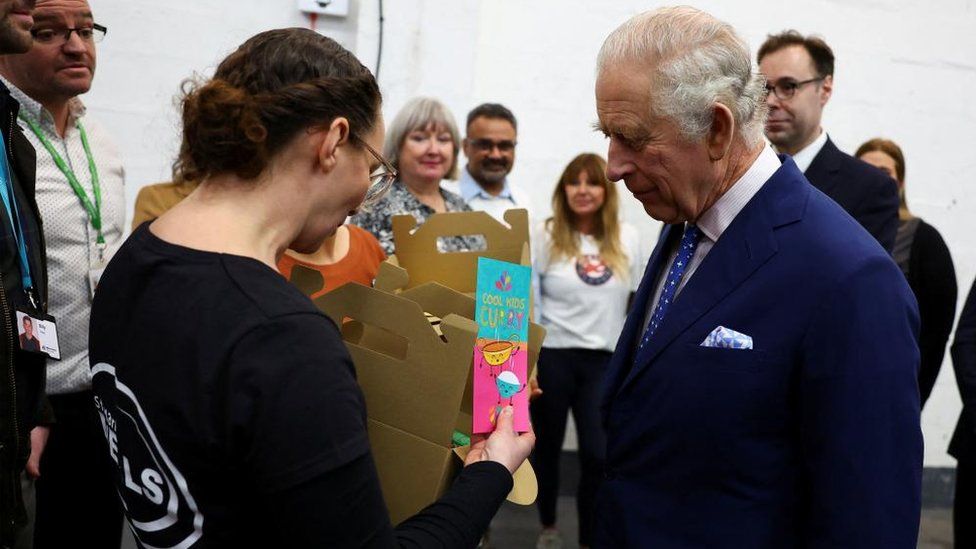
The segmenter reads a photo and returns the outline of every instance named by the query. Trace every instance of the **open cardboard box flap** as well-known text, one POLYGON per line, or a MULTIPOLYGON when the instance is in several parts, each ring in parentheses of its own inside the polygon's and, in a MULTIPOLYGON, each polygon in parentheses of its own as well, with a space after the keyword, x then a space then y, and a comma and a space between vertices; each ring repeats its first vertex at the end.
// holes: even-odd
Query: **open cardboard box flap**
MULTIPOLYGON (((443 317, 454 315, 459 315, 466 318, 477 320, 478 308, 474 298, 459 292, 435 282, 431 282, 403 291, 399 295, 418 303, 425 311, 436 316, 443 317)), ((529 327, 528 350, 528 372, 530 378, 534 377, 538 357, 546 331, 541 325, 530 322, 529 327)), ((473 376, 469 375, 467 379, 464 395, 456 428, 460 431, 467 433, 472 430, 473 376)))
POLYGON ((384 498, 393 524, 397 524, 414 515, 439 498, 450 486, 461 464, 451 450, 396 428, 368 419, 368 434, 384 498))
MULTIPOLYGON (((472 360, 477 330, 474 298, 436 283, 429 283, 396 294, 355 284, 348 284, 316 299, 315 303, 325 313, 342 324, 342 331, 356 368, 358 379, 366 397, 371 441, 386 501, 394 524, 404 520, 435 500, 450 484, 443 479, 454 478, 442 468, 449 467, 437 447, 451 455, 450 442, 453 429, 467 433, 471 431, 472 379, 472 360), (441 318, 440 329, 447 341, 443 341, 432 328, 424 311, 441 318), (403 476, 412 478, 411 483, 403 484, 403 476)), ((531 465, 527 460, 514 474, 515 486, 507 499, 526 506, 535 500, 538 485, 531 465)), ((529 332, 529 366, 534 370, 545 329, 532 323, 529 332)), ((386 280, 393 281, 405 271, 394 268, 386 280)), ((453 450, 463 460, 467 453, 466 447, 453 450)))
POLYGON ((442 446, 449 446, 456 423, 456 411, 461 407, 464 390, 471 366, 478 325, 472 320, 452 313, 442 317, 441 328, 444 338, 439 337, 425 316, 421 305, 409 299, 357 284, 347 284, 316 299, 315 304, 324 312, 343 326, 344 338, 355 365, 358 381, 365 394, 368 415, 373 420, 405 431, 442 446), (343 323, 343 319, 350 319, 360 324, 343 323))
MULTIPOLYGON (((401 292, 401 296, 416 302, 428 313, 441 317, 459 315, 472 319, 476 318, 477 306, 474 298, 437 283, 431 282, 401 292)), ((530 462, 526 460, 513 475, 514 486, 507 499, 520 505, 530 505, 535 501, 538 490, 537 480, 530 462)), ((466 382, 464 396, 457 420, 457 430, 467 433, 472 429, 473 376, 469 374, 466 382)), ((546 329, 539 324, 529 323, 528 355, 529 375, 533 377, 546 329)), ((469 447, 454 448, 454 452, 464 461, 469 447)))
POLYGON ((404 287, 414 287, 429 282, 437 282, 464 293, 474 293, 476 288, 478 257, 486 257, 523 265, 530 265, 528 214, 526 209, 513 209, 505 212, 504 217, 508 227, 485 212, 454 212, 431 215, 418 229, 416 219, 410 215, 401 215, 392 217, 392 227, 396 252, 396 263, 410 274, 404 287), (439 252, 437 248, 438 237, 481 235, 486 239, 486 250, 459 252, 439 252))

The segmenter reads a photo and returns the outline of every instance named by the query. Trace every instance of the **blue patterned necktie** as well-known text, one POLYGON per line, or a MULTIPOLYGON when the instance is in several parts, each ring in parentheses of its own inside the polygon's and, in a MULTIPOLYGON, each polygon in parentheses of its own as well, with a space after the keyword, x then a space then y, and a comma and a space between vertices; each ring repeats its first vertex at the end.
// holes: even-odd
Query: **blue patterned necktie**
POLYGON ((687 224, 684 231, 677 254, 667 274, 663 288, 653 314, 638 348, 643 348, 660 326, 673 300, 684 273, 695 252, 701 233, 695 225, 687 224))

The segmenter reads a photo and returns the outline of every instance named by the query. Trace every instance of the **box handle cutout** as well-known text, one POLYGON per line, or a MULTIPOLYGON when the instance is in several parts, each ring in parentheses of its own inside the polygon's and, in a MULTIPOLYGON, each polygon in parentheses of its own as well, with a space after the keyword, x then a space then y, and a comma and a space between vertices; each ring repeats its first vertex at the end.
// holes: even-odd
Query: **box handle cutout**
POLYGON ((370 350, 399 361, 406 361, 409 347, 409 339, 384 328, 357 320, 350 320, 343 323, 341 330, 344 341, 351 344, 370 350))
POLYGON ((457 235, 439 236, 436 240, 436 248, 439 253, 447 254, 452 253, 462 253, 483 252, 488 249, 487 240, 485 234, 465 234, 463 235, 457 235), (443 251, 452 245, 456 239, 465 239, 470 249, 457 251, 443 251))

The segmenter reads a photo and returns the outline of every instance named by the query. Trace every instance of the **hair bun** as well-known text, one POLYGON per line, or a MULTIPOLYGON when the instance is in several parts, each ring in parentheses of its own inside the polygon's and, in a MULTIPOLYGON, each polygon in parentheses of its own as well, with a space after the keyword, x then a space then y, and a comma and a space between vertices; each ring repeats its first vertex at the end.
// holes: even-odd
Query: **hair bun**
POLYGON ((273 157, 303 129, 326 124, 340 116, 348 120, 353 135, 364 135, 373 128, 378 117, 381 96, 374 78, 356 58, 335 41, 307 29, 269 30, 252 37, 220 63, 213 78, 206 82, 186 81, 182 89, 183 138, 179 158, 174 167, 174 179, 201 181, 216 174, 231 173, 242 179, 255 179, 265 170, 273 157))
POLYGON ((268 133, 262 122, 255 103, 246 91, 219 79, 214 79, 201 85, 190 83, 184 85, 183 111, 184 129, 184 147, 188 155, 181 154, 182 162, 181 170, 184 179, 197 180, 203 175, 231 171, 246 179, 256 177, 265 167, 267 152, 264 146, 268 133))

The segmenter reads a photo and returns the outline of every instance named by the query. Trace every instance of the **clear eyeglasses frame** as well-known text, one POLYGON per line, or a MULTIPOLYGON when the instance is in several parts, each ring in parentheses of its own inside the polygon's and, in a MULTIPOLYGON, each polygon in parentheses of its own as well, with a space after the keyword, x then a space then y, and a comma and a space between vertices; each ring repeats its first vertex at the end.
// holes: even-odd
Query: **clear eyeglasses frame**
POLYGON ((373 206, 381 200, 387 193, 398 176, 398 173, 391 163, 362 139, 357 139, 370 154, 380 163, 380 167, 369 176, 370 184, 360 208, 367 209, 373 206))

